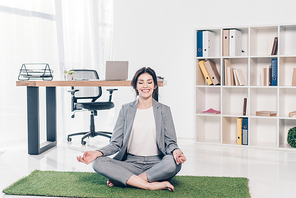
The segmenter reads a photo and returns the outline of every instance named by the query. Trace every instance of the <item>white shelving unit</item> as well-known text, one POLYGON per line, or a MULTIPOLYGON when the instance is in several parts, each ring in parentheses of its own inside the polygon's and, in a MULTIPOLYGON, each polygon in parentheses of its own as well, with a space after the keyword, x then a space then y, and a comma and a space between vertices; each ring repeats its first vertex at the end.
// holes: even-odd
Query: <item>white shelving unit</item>
MULTIPOLYGON (((198 143, 205 143, 263 148, 296 150, 287 144, 287 138, 288 130, 296 125, 296 118, 292 118, 288 116, 289 112, 296 110, 296 86, 291 86, 293 69, 296 68, 296 25, 276 25, 272 26, 248 27, 230 27, 195 29, 195 35, 197 31, 208 30, 215 32, 214 43, 211 43, 214 48, 214 57, 195 57, 196 61, 196 85, 195 89, 196 97, 196 124, 195 141, 198 143), (239 29, 242 33, 242 47, 244 51, 241 56, 222 56, 222 37, 223 29, 239 29), (224 72, 224 59, 231 59, 231 67, 242 69, 247 85, 243 86, 225 86, 224 72), (197 63, 201 60, 211 60, 216 64, 221 80, 221 85, 207 85, 207 84, 197 63), (277 58, 278 67, 277 86, 261 86, 260 79, 262 68, 271 65, 271 58, 277 58), (236 123, 237 117, 248 117, 248 145, 236 145, 236 123), (278 46, 277 55, 268 55, 268 46, 272 37, 278 37, 278 46), (277 116, 273 117, 268 117, 256 116, 256 110, 268 110, 277 112, 277 116), (221 111, 221 114, 204 114, 201 112, 210 108, 221 111), (248 98, 247 105, 247 115, 243 116, 243 104, 244 98, 248 98)), ((198 42, 196 37, 195 43, 198 42)), ((196 50, 195 54, 197 54, 197 46, 196 50)))

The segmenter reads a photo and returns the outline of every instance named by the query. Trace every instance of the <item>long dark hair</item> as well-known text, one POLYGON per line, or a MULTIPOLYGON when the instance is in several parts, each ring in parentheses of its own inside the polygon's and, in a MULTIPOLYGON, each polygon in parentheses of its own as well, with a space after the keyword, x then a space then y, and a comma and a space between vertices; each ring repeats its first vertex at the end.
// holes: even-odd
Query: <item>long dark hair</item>
POLYGON ((158 95, 158 93, 157 89, 156 89, 158 85, 157 82, 157 77, 155 72, 152 68, 148 67, 143 67, 141 68, 135 73, 133 78, 131 82, 131 84, 135 91, 137 96, 139 95, 139 93, 137 89, 137 82, 140 75, 146 73, 150 74, 152 76, 154 83, 154 88, 153 95, 158 95))

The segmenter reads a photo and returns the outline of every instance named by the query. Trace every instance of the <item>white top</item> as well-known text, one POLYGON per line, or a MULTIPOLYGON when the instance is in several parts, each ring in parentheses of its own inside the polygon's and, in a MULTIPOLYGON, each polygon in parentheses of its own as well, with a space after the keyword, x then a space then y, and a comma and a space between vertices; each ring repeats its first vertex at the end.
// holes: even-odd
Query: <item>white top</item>
POLYGON ((151 107, 147 109, 137 109, 131 133, 129 140, 127 151, 128 153, 139 156, 149 156, 158 155, 160 154, 157 146, 156 135, 156 131, 155 120, 153 111, 153 107, 151 107))

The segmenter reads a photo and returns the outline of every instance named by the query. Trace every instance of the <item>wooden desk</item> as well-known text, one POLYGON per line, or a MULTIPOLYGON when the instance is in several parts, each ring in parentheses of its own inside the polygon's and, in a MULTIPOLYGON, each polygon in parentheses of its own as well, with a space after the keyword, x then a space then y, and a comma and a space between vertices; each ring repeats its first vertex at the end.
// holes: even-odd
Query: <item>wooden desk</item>
MULTIPOLYGON (((108 81, 99 80, 95 81, 16 81, 16 86, 23 86, 38 87, 43 86, 48 87, 67 86, 117 86, 131 86, 131 81, 127 80, 128 81, 108 81)), ((158 86, 161 87, 166 85, 166 81, 158 81, 158 86)))
MULTIPOLYGON (((56 87, 63 86, 111 86, 115 87, 122 86, 131 86, 131 81, 103 81, 100 80, 96 81, 16 81, 16 86, 27 86, 27 112, 28 134, 28 154, 33 155, 37 155, 57 145, 56 137, 56 87), (46 131, 47 141, 41 144, 40 143, 39 105, 39 104, 39 87, 46 87, 46 131)), ((158 86, 161 87, 166 85, 166 81, 158 81, 158 86)), ((158 96, 154 96, 155 99, 158 100, 158 96)))

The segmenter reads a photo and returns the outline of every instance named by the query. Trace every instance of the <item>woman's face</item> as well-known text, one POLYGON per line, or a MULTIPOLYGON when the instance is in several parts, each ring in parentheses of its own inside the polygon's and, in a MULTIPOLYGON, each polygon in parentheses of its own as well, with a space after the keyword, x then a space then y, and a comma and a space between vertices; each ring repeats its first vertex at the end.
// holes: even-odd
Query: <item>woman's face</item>
POLYGON ((143 98, 147 98, 152 97, 153 92, 155 88, 154 82, 152 77, 151 75, 147 73, 143 73, 138 77, 137 84, 137 88, 139 95, 139 97, 143 98))

